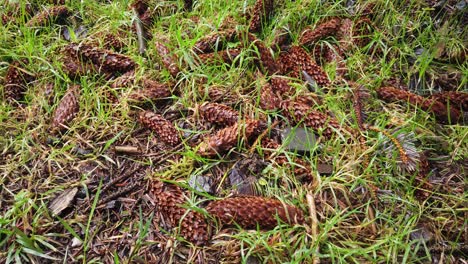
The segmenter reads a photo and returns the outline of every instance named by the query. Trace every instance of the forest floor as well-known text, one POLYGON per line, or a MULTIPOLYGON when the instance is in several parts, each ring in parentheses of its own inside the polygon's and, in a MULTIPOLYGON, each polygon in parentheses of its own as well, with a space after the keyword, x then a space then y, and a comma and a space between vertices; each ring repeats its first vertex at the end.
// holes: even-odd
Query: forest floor
POLYGON ((2 1, 0 19, 0 263, 402 263, 468 263, 468 238, 467 182, 468 166, 468 65, 466 61, 468 37, 468 6, 466 1, 326 1, 220 0, 192 1, 33 1, 2 1))

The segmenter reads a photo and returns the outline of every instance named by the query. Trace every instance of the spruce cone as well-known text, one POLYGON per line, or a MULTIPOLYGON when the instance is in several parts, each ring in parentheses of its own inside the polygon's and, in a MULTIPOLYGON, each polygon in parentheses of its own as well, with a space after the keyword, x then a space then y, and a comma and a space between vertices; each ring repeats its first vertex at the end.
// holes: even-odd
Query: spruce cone
POLYGON ((277 76, 270 78, 270 82, 272 90, 275 94, 287 95, 291 94, 294 90, 289 84, 289 83, 288 79, 281 77, 275 77, 277 76))
POLYGON ((292 41, 291 36, 288 31, 284 30, 285 29, 280 29, 279 31, 275 33, 275 37, 271 46, 269 47, 275 52, 282 50, 285 50, 287 47, 291 42, 292 41))
POLYGON ((48 23, 53 23, 60 20, 64 20, 66 18, 71 15, 71 11, 65 6, 54 6, 36 15, 32 18, 26 24, 26 26, 30 27, 32 26, 36 26, 40 27, 47 26, 48 23))
POLYGON ((196 54, 209 53, 218 50, 223 47, 223 43, 226 42, 230 42, 234 41, 237 37, 237 32, 235 29, 231 29, 233 30, 230 30, 219 32, 212 34, 209 35, 197 41, 193 49, 193 50, 196 54))
POLYGON ((257 0, 254 7, 252 17, 249 28, 249 32, 255 33, 260 31, 262 28, 263 22, 267 22, 266 21, 272 14, 274 10, 274 0, 257 0))
POLYGON ((79 110, 79 98, 81 86, 77 85, 72 85, 74 86, 69 87, 67 91, 62 98, 59 104, 54 113, 52 121, 52 132, 59 132, 63 131, 66 127, 66 125, 74 119, 79 110))
POLYGON ((285 204, 276 199, 270 198, 251 196, 243 196, 239 197, 234 197, 212 202, 205 208, 210 214, 219 219, 221 224, 226 225, 232 225, 235 223, 246 229, 256 228, 258 226, 263 229, 273 229, 279 224, 277 219, 291 225, 296 223, 300 224, 304 224, 304 217, 302 211, 294 206, 285 204))
POLYGON ((193 6, 193 0, 184 0, 184 9, 188 11, 191 11, 193 6))
POLYGON ((350 19, 346 18, 341 20, 341 23, 337 33, 337 40, 338 38, 340 44, 339 49, 344 52, 350 50, 350 47, 351 49, 353 43, 352 42, 353 34, 352 30, 353 26, 353 21, 350 19))
POLYGON ((236 146, 239 140, 243 137, 247 140, 259 134, 263 128, 261 122, 257 120, 246 120, 245 123, 237 123, 231 126, 225 128, 219 131, 215 134, 209 137, 203 142, 200 145, 198 152, 201 156, 212 157, 218 154, 221 154, 228 151, 236 146))
POLYGON ((180 71, 180 70, 178 66, 178 60, 176 56, 175 55, 171 55, 171 51, 161 42, 156 41, 155 44, 156 49, 161 59, 161 61, 164 65, 166 69, 168 69, 171 75, 172 75, 175 79, 180 71))
POLYGON ((371 33, 372 23, 369 18, 365 17, 364 17, 355 22, 353 28, 352 28, 354 43, 357 46, 361 48, 367 45, 371 40, 370 35, 371 33))
POLYGON ((20 61, 15 61, 11 63, 6 73, 5 77, 4 92, 4 96, 6 100, 10 102, 20 100, 23 98, 24 94, 27 90, 27 86, 30 82, 34 81, 35 77, 31 75, 24 70, 21 69, 21 64, 28 64, 28 60, 25 59, 20 61))
POLYGON ((120 32, 116 34, 109 33, 104 35, 103 38, 103 46, 107 49, 113 49, 117 51, 122 51, 122 50, 126 45, 121 39, 123 34, 120 32))
POLYGON ((170 86, 166 83, 159 83, 153 80, 149 79, 142 79, 142 89, 139 89, 130 94, 128 98, 132 101, 136 103, 143 103, 146 101, 153 101, 166 98, 172 95, 170 86))
POLYGON ((423 97, 413 93, 395 88, 391 87, 382 87, 377 90, 377 94, 379 98, 387 102, 405 101, 414 106, 418 106, 423 110, 432 112, 436 116, 437 120, 441 122, 446 123, 450 121, 457 121, 461 116, 460 112, 456 108, 450 107, 448 112, 447 106, 439 101, 432 99, 423 97))
POLYGON ((62 58, 63 63, 62 65, 62 69, 65 74, 72 80, 77 79, 88 74, 89 73, 95 73, 96 69, 94 68, 93 64, 84 62, 82 62, 75 56, 67 56, 64 58, 62 58))
POLYGON ((330 139, 334 132, 333 129, 339 129, 339 124, 337 121, 326 114, 314 110, 308 105, 300 102, 290 101, 283 101, 282 104, 283 113, 290 121, 294 125, 298 125, 301 121, 306 126, 314 129, 319 131, 322 130, 322 134, 325 138, 330 139))
POLYGON ((265 110, 275 110, 279 108, 280 107, 281 99, 274 93, 270 84, 266 83, 262 88, 261 90, 260 99, 260 107, 265 110))
POLYGON ((237 123, 239 117, 239 113, 235 110, 228 106, 222 104, 214 103, 210 103, 206 102, 200 106, 199 110, 201 117, 209 122, 224 126, 231 126, 237 123))
POLYGON ((328 77, 321 67, 314 63, 310 56, 308 54, 302 47, 294 46, 286 53, 281 54, 280 60, 283 64, 283 73, 289 73, 290 77, 298 78, 302 75, 302 71, 304 71, 311 76, 318 85, 322 86, 326 86, 330 84, 328 77))
POLYGON ((199 246, 205 244, 209 238, 209 228, 203 215, 195 211, 189 211, 187 214, 187 209, 182 208, 186 201, 182 189, 175 185, 169 184, 165 184, 162 182, 157 180, 152 183, 152 193, 158 208, 171 228, 174 228, 180 225, 180 235, 187 240, 199 246))
POLYGON ((114 79, 110 86, 115 89, 118 88, 125 87, 129 87, 135 84, 135 72, 133 71, 129 71, 124 74, 114 79))
POLYGON ((444 104, 445 106, 448 102, 451 106, 455 106, 461 109, 461 111, 468 111, 468 93, 466 92, 449 91, 445 91, 440 93, 434 94, 429 97, 431 99, 436 100, 444 104))
POLYGON ((309 46, 313 44, 318 40, 335 34, 338 30, 342 21, 338 18, 333 18, 329 20, 321 23, 314 29, 313 30, 309 28, 305 30, 301 33, 301 36, 299 41, 301 45, 305 46, 309 46))
POLYGON ((158 114, 154 113, 150 111, 144 111, 140 113, 139 118, 140 123, 154 131, 158 138, 165 143, 170 144, 168 145, 174 146, 180 143, 180 139, 177 131, 173 124, 162 116, 158 114))
POLYGON ((136 64, 132 59, 127 56, 103 49, 87 44, 72 44, 74 43, 68 45, 64 50, 73 56, 82 57, 94 63, 98 69, 108 73, 124 73, 134 69, 136 64))
POLYGON ((242 49, 238 49, 234 48, 235 49, 229 49, 221 51, 210 53, 204 54, 200 54, 198 55, 199 59, 202 63, 209 64, 220 62, 220 61, 228 64, 232 64, 236 57, 240 55, 242 49))
POLYGON ((256 61, 258 67, 263 73, 268 75, 272 75, 280 71, 280 68, 272 56, 269 50, 264 44, 261 40, 257 39, 253 34, 249 33, 248 34, 248 39, 249 43, 253 43, 257 50, 258 50, 259 56, 258 60, 256 61), (258 66, 261 65, 262 67, 258 66))

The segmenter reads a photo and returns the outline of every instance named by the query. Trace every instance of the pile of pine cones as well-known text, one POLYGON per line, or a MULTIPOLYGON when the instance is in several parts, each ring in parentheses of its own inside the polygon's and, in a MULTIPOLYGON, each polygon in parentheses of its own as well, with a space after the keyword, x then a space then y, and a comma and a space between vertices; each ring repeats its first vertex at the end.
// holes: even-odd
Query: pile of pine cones
MULTIPOLYGON (((223 63, 232 64, 244 53, 252 53, 261 79, 266 79, 260 91, 260 105, 266 112, 278 111, 288 119, 290 125, 309 127, 325 140, 330 139, 343 127, 337 119, 315 106, 321 101, 306 98, 290 99, 296 90, 289 84, 292 80, 303 79, 315 87, 326 88, 333 84, 321 66, 321 62, 342 61, 353 46, 364 46, 367 40, 360 38, 366 25, 371 24, 369 18, 363 17, 354 23, 349 19, 336 17, 322 21, 315 27, 308 27, 301 33, 298 45, 288 45, 286 37, 278 38, 275 48, 268 47, 258 36, 274 13, 274 0, 256 0, 246 33, 232 29, 222 31, 206 36, 195 43, 193 52, 201 64, 223 63), (317 41, 333 36, 338 40, 334 48, 324 48, 317 46, 317 41), (228 48, 228 42, 240 42, 236 48, 228 48), (274 57, 271 50, 279 50, 279 56, 274 57)), ((305 220, 301 209, 273 198, 244 196, 226 198, 210 202, 205 208, 207 215, 187 206, 186 192, 178 186, 165 183, 157 179, 151 183, 151 192, 155 200, 158 211, 162 214, 170 228, 179 228, 180 236, 197 245, 205 245, 210 238, 212 222, 210 216, 216 219, 222 225, 238 225, 243 228, 273 229, 281 222, 289 224, 303 224, 305 220)), ((131 57, 86 41, 81 43, 72 43, 63 48, 63 71, 72 81, 86 75, 99 74, 111 81, 111 88, 137 86, 139 89, 124 98, 144 108, 146 102, 156 102, 167 99, 178 93, 179 88, 171 83, 162 83, 147 77, 138 80, 135 73, 138 65, 131 57)), ((267 129, 266 121, 244 117, 236 110, 226 105, 207 101, 196 109, 201 119, 214 125, 217 131, 209 135, 193 149, 203 158, 214 158, 230 153, 242 142, 246 145, 258 139, 267 129)), ((404 101, 433 113, 440 122, 453 122, 459 120, 462 112, 467 110, 468 94, 453 92, 423 97, 391 86, 377 89, 378 97, 387 102, 404 101)), ((153 132, 162 143, 175 148, 185 142, 174 124, 163 115, 152 110, 142 110, 138 115, 138 122, 153 132)), ((71 126, 74 118, 78 116, 80 109, 80 85, 70 85, 57 106, 51 120, 51 132, 63 133, 71 126)), ((29 65, 27 60, 11 62, 5 77, 4 94, 7 101, 21 101, 35 77, 25 69, 29 65)), ((162 39, 152 41, 152 48, 157 52, 160 65, 166 69, 176 84, 185 69, 176 55, 162 39)), ((39 27, 65 19, 73 12, 65 6, 56 6, 38 14, 27 22, 27 26, 39 27)), ((133 5, 144 26, 149 29, 154 19, 145 1, 137 0, 133 5)), ((280 143, 271 138, 260 138, 262 144, 274 149, 279 148, 280 143)), ((272 157, 281 165, 288 165, 288 160, 283 156, 272 157)), ((357 98, 355 105, 361 115, 362 106, 361 99, 357 98)), ((192 7, 191 1, 186 1, 186 10, 192 7)), ((363 118, 359 118, 360 128, 364 129, 363 118)), ((311 174, 306 167, 300 173, 311 174)), ((295 162, 307 166, 301 159, 295 162)), ((118 102, 121 98, 115 98, 110 101, 118 102)))

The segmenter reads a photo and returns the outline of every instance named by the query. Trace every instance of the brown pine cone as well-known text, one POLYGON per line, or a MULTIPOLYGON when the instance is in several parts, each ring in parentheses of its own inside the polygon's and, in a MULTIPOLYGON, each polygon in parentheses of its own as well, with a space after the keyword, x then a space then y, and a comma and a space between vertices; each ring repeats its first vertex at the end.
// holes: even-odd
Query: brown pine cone
POLYGON ((353 34, 352 30, 353 26, 353 21, 350 19, 346 18, 341 20, 341 23, 338 29, 337 34, 337 38, 339 41, 339 45, 340 43, 339 49, 344 52, 349 51, 351 48, 353 43, 352 42, 353 34))
POLYGON ((280 76, 275 76, 270 79, 270 82, 272 90, 275 94, 279 94, 287 96, 294 92, 294 88, 289 85, 289 83, 288 79, 280 76))
POLYGON ((255 33, 261 31, 264 22, 266 22, 273 13, 274 9, 274 0, 257 0, 254 7, 252 17, 249 28, 249 32, 255 33))
POLYGON ((178 64, 178 58, 173 54, 171 54, 171 51, 160 41, 156 41, 155 44, 156 50, 160 57, 162 62, 166 69, 168 69, 172 77, 176 78, 178 74, 180 71, 178 64))
POLYGON ((103 46, 107 49, 113 49, 117 51, 120 51, 127 45, 121 40, 123 36, 120 36, 124 33, 120 32, 115 34, 111 33, 105 34, 103 38, 103 46))
POLYGON ((199 112, 202 118, 209 122, 224 126, 231 126, 237 123, 239 117, 239 113, 237 111, 226 105, 216 103, 212 103, 206 102, 199 107, 199 112))
POLYGON ((288 31, 284 30, 285 29, 281 29, 276 32, 275 31, 275 36, 273 41, 270 47, 274 52, 287 49, 287 46, 290 45, 291 41, 292 41, 291 36, 288 31))
POLYGON ((63 72, 72 80, 77 79, 90 73, 95 73, 97 72, 93 65, 93 64, 85 62, 80 61, 76 56, 70 56, 69 54, 65 54, 65 55, 62 59, 63 62, 62 67, 63 72))
POLYGON ((94 46, 87 44, 82 43, 78 44, 70 43, 64 50, 73 56, 82 57, 85 59, 89 60, 101 71, 114 74, 117 73, 124 73, 135 69, 136 64, 130 57, 107 50, 94 46))
POLYGON ((279 108, 280 107, 281 99, 274 93, 272 88, 270 84, 266 83, 262 88, 261 90, 260 99, 259 103, 261 108, 265 110, 275 110, 279 108))
POLYGON ((354 44, 359 47, 361 48, 367 45, 371 40, 371 30, 373 30, 372 23, 370 19, 366 17, 364 17, 355 22, 353 27, 354 28, 352 28, 354 44))
POLYGON ((71 85, 68 89, 62 98, 59 104, 54 113, 52 121, 52 133, 61 132, 68 127, 66 127, 68 123, 72 121, 75 117, 79 110, 79 99, 81 86, 77 85, 71 85))
POLYGON ((239 56, 242 50, 240 49, 235 48, 233 49, 229 49, 221 51, 211 53, 203 54, 199 54, 198 57, 201 62, 206 64, 210 64, 219 62, 223 62, 228 64, 232 64, 236 57, 239 56))
POLYGON ((400 101, 407 102, 411 105, 420 107, 422 109, 433 113, 439 122, 445 123, 450 122, 454 122, 458 121, 461 116, 460 112, 456 108, 452 107, 448 110, 446 105, 434 99, 429 98, 425 98, 421 96, 408 91, 402 90, 396 88, 390 87, 382 87, 377 90, 377 94, 379 98, 387 102, 396 102, 400 101))
POLYGON ((253 43, 253 44, 256 48, 258 52, 259 56, 256 61, 256 63, 258 67, 263 73, 268 75, 272 75, 280 71, 280 67, 277 64, 269 50, 264 44, 263 42, 255 37, 256 36, 248 32, 248 43, 253 43))
POLYGON ((234 29, 231 30, 223 31, 211 34, 204 37, 196 42, 193 51, 197 54, 209 53, 213 52, 222 48, 224 43, 227 42, 231 42, 236 40, 237 36, 237 31, 234 29))
POLYGON ((4 96, 7 101, 10 102, 21 100, 27 90, 27 86, 30 82, 34 81, 35 77, 22 68, 21 66, 28 64, 28 59, 24 59, 20 61, 15 61, 10 64, 5 76, 4 92, 4 96))
POLYGON ((193 6, 193 0, 184 0, 184 9, 188 11, 191 11, 193 6))
POLYGON ((180 187, 172 184, 166 184, 158 180, 154 180, 151 186, 151 190, 157 207, 164 217, 167 223, 172 228, 178 227, 180 224, 180 235, 187 240, 199 246, 204 245, 208 240, 210 231, 203 215, 198 212, 191 210, 187 213, 187 209, 183 208, 186 201, 184 193, 180 187))
POLYGON ((135 71, 129 71, 114 79, 111 84, 110 87, 115 89, 118 88, 126 87, 130 87, 135 84, 135 71))
POLYGON ((323 22, 322 22, 316 27, 313 30, 309 28, 304 30, 301 34, 299 41, 301 46, 309 46, 313 44, 318 40, 336 34, 341 24, 341 19, 337 18, 333 18, 327 21, 323 22))
POLYGON ((140 113, 139 118, 140 123, 154 131, 158 138, 165 143, 170 144, 168 145, 174 146, 180 143, 180 138, 176 129, 173 124, 162 116, 158 114, 154 113, 150 111, 144 111, 140 113))
POLYGON ((283 222, 291 225, 296 223, 299 224, 304 224, 304 217, 302 211, 296 207, 291 205, 285 204, 276 199, 263 197, 251 196, 239 196, 241 197, 224 198, 226 199, 211 202, 206 208, 209 213, 218 219, 222 225, 232 225, 237 224, 242 228, 247 229, 256 228, 258 226, 263 229, 274 229, 278 224, 278 218, 283 222))
POLYGON ((321 67, 314 63, 312 59, 306 51, 302 48, 298 46, 294 46, 288 52, 281 54, 280 59, 283 65, 283 72, 290 75, 291 77, 298 78, 302 75, 302 71, 304 71, 311 76, 318 85, 322 86, 326 86, 330 84, 330 82, 327 75, 321 67))
POLYGON ((146 101, 154 101, 160 99, 164 99, 170 97, 172 94, 170 85, 166 83, 160 83, 150 79, 144 79, 141 81, 142 89, 137 90, 130 94, 128 98, 133 102, 139 104, 143 103, 146 101))
POLYGON ((334 134, 334 129, 339 129, 340 127, 338 122, 334 119, 326 114, 314 110, 308 105, 304 103, 288 100, 282 102, 282 108, 284 116, 286 116, 293 125, 296 125, 302 122, 306 126, 322 132, 323 136, 328 139, 334 134))
POLYGON ((446 106, 448 102, 451 106, 455 106, 461 109, 461 111, 468 111, 468 93, 466 92, 449 91, 445 91, 443 92, 431 95, 429 98, 440 102, 444 104, 446 106))
POLYGON ((215 134, 208 137, 205 141, 200 144, 198 152, 201 156, 212 157, 224 153, 228 151, 236 146, 240 139, 245 138, 245 140, 248 140, 256 135, 260 134, 263 128, 262 123, 258 120, 246 120, 245 123, 237 123, 233 125, 220 130, 215 134))
POLYGON ((37 14, 26 23, 26 26, 30 27, 35 26, 41 27, 49 25, 47 24, 49 23, 53 23, 57 21, 63 20, 65 19, 73 13, 65 6, 54 6, 37 14))

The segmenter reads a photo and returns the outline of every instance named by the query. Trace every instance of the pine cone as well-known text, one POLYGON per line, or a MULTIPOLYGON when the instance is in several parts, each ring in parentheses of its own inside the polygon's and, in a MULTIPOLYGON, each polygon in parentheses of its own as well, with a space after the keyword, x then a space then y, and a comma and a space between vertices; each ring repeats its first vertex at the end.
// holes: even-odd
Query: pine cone
POLYGON ((255 33, 260 31, 262 28, 264 22, 273 14, 274 8, 274 1, 272 0, 257 0, 254 7, 252 17, 249 28, 249 32, 255 33))
POLYGON ((114 79, 111 84, 110 87, 115 89, 118 88, 126 87, 130 87, 135 84, 135 71, 129 71, 114 79))
POLYGON ((248 33, 248 39, 249 43, 253 43, 253 44, 256 48, 258 50, 259 56, 256 61, 256 63, 258 67, 263 73, 268 75, 272 75, 280 71, 280 68, 272 56, 269 49, 265 46, 263 42, 255 37, 252 33, 248 33))
POLYGON ((429 98, 425 98, 416 94, 406 91, 391 87, 382 87, 377 90, 377 94, 379 98, 387 102, 392 102, 405 101, 414 106, 418 106, 422 109, 433 113, 439 122, 446 123, 450 121, 458 121, 461 116, 460 112, 455 108, 452 107, 448 110, 446 105, 436 100, 429 98))
POLYGON ((209 122, 224 126, 231 126, 237 123, 239 117, 239 113, 235 110, 228 106, 222 104, 212 103, 206 103, 202 104, 199 108, 199 111, 202 118, 209 122))
POLYGON ((80 91, 81 87, 78 85, 74 85, 69 87, 67 91, 62 98, 54 113, 52 121, 52 133, 60 132, 66 129, 66 125, 74 119, 79 110, 79 99, 80 91))
POLYGON ((314 29, 313 30, 309 28, 305 30, 301 33, 301 36, 299 41, 301 46, 309 46, 313 44, 318 40, 336 34, 340 26, 341 22, 342 21, 338 18, 333 18, 327 21, 323 22, 322 22, 314 29))
POLYGON ((178 60, 176 56, 175 55, 171 55, 171 51, 161 42, 156 41, 155 44, 156 50, 160 57, 162 62, 166 68, 175 79, 180 71, 180 70, 178 66, 178 60))
POLYGON ((67 17, 71 15, 71 11, 65 6, 53 6, 36 15, 32 18, 25 25, 29 27, 36 26, 40 27, 47 26, 49 22, 50 23, 54 23, 54 22, 66 19, 67 17))
POLYGON ((187 214, 187 209, 182 208, 186 201, 184 194, 181 188, 175 185, 169 184, 165 184, 162 182, 157 180, 152 183, 152 193, 158 208, 171 228, 174 228, 180 225, 180 235, 187 240, 199 246, 205 244, 208 240, 210 231, 203 215, 198 212, 190 210, 187 214))
POLYGON ((11 63, 6 73, 5 77, 4 92, 4 96, 7 101, 11 102, 16 100, 17 101, 22 99, 24 95, 27 90, 27 86, 30 82, 34 81, 35 77, 24 70, 20 68, 22 64, 24 65, 28 64, 28 60, 24 59, 20 61, 15 61, 11 63))
POLYGON ((372 23, 369 18, 365 17, 364 17, 355 22, 353 28, 352 28, 354 43, 357 46, 361 48, 367 45, 371 40, 371 30, 373 30, 372 23))
POLYGON ((78 57, 74 56, 65 55, 62 59, 63 62, 62 67, 63 72, 72 80, 77 79, 90 73, 95 73, 97 72, 93 65, 93 64, 85 62, 81 62, 78 57))
POLYGON ((309 105, 300 102, 290 101, 291 100, 282 102, 282 106, 284 117, 285 115, 294 126, 302 122, 306 126, 322 132, 323 136, 328 139, 333 135, 335 129, 339 129, 340 127, 337 121, 326 114, 317 111, 312 109, 309 105))
POLYGON ((241 137, 245 137, 245 140, 248 140, 256 135, 260 133, 263 127, 260 121, 256 120, 248 120, 244 123, 237 123, 231 126, 225 128, 219 131, 215 134, 207 138, 200 146, 198 152, 201 156, 212 157, 222 153, 226 152, 235 147, 241 138, 241 137))
POLYGON ((193 0, 184 0, 184 9, 188 11, 191 11, 193 6, 193 0))
POLYGON ((234 48, 235 49, 229 49, 221 51, 210 53, 204 54, 200 54, 198 55, 199 59, 202 63, 209 64, 220 62, 220 61, 228 64, 232 64, 236 57, 240 55, 242 49, 238 49, 234 48))
POLYGON ((276 32, 275 31, 275 36, 273 41, 270 47, 274 52, 280 51, 286 49, 289 44, 290 46, 291 40, 292 42, 291 36, 288 31, 284 30, 285 29, 281 29, 276 32))
POLYGON ((353 21, 350 19, 346 18, 341 20, 341 23, 338 29, 337 34, 337 38, 339 41, 340 46, 339 47, 341 51, 345 52, 350 50, 352 46, 353 30, 353 21))
POLYGON ((118 51, 122 51, 122 50, 126 45, 121 39, 124 37, 122 32, 118 32, 120 33, 109 33, 104 35, 103 38, 103 46, 107 49, 112 49, 118 51))
POLYGON ((64 50, 73 56, 82 57, 94 63, 97 68, 105 72, 114 74, 117 73, 124 73, 135 69, 136 63, 132 59, 127 56, 103 49, 87 44, 82 43, 80 44, 75 44, 73 43, 68 45, 64 50))
POLYGON ((140 113, 139 118, 140 123, 154 131, 158 138, 165 143, 170 144, 168 145, 174 146, 180 143, 180 139, 177 131, 173 124, 160 115, 149 111, 144 111, 140 113))
POLYGON ((262 88, 261 90, 260 99, 260 107, 265 110, 275 110, 279 108, 280 106, 281 99, 274 93, 270 84, 266 83, 262 88))
POLYGON ((230 30, 224 31, 208 35, 208 36, 204 37, 196 42, 194 47, 193 50, 196 54, 209 53, 213 52, 222 48, 223 48, 223 44, 226 42, 231 42, 236 40, 237 36, 237 31, 234 29, 230 30))
POLYGON ((294 46, 286 53, 281 54, 280 60, 283 64, 283 72, 288 73, 291 77, 298 78, 302 75, 302 71, 307 72, 314 80, 318 85, 322 86, 326 86, 330 84, 328 77, 321 67, 314 63, 310 56, 308 54, 302 47, 294 46))
POLYGON ((224 225, 232 225, 237 224, 243 228, 248 229, 256 228, 258 226, 263 229, 273 229, 279 224, 277 219, 291 225, 296 223, 300 224, 304 224, 304 217, 301 210, 293 206, 285 204, 276 199, 252 196, 243 196, 239 197, 234 197, 212 202, 205 208, 210 214, 219 219, 220 223, 224 225))
POLYGON ((153 80, 149 79, 144 79, 140 82, 142 83, 142 89, 139 89, 130 94, 128 98, 132 101, 136 103, 143 103, 146 101, 154 101, 160 99, 164 99, 170 97, 172 94, 170 86, 166 83, 159 83, 153 80))
POLYGON ((461 111, 468 111, 468 93, 466 92, 449 91, 445 91, 443 92, 431 95, 429 98, 440 102, 444 104, 445 105, 450 104, 451 106, 455 106, 461 109, 461 111))
POLYGON ((289 83, 288 79, 281 77, 275 76, 270 79, 270 82, 272 90, 275 94, 279 94, 287 96, 294 92, 294 88, 289 85, 289 83))

